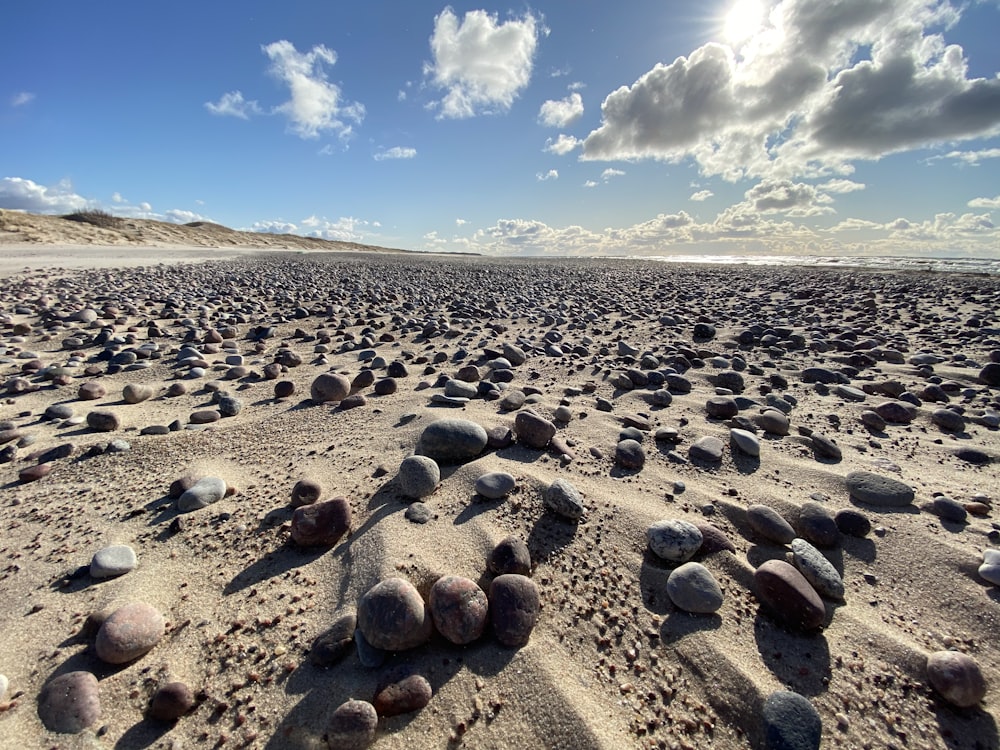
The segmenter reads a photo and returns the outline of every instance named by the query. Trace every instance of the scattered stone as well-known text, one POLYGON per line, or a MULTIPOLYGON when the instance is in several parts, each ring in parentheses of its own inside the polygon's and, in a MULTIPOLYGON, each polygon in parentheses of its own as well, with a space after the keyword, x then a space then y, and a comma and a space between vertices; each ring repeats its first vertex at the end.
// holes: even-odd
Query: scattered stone
POLYGON ((703 436, 694 442, 689 449, 689 458, 693 461, 700 461, 708 463, 717 463, 721 462, 724 449, 724 444, 720 439, 714 436, 703 436))
POLYGON ((317 666, 322 667, 332 666, 340 661, 354 649, 354 637, 357 624, 356 616, 352 611, 342 615, 335 620, 332 626, 314 639, 309 653, 310 661, 317 666))
POLYGON ((291 491, 291 504, 294 509, 305 505, 309 505, 318 501, 322 494, 322 488, 318 481, 312 478, 307 477, 303 477, 296 482, 291 491))
POLYGON ((345 497, 338 497, 325 502, 318 502, 296 508, 292 515, 291 526, 291 539, 297 544, 304 547, 319 546, 333 546, 350 530, 352 515, 350 504, 345 497))
POLYGON ((226 496, 228 488, 225 481, 217 477, 204 477, 196 482, 179 496, 177 503, 177 507, 180 512, 189 512, 201 509, 217 502, 226 496))
POLYGON ((100 579, 118 576, 129 572, 137 567, 137 558, 134 549, 127 545, 112 545, 99 550, 93 557, 89 569, 90 577, 100 579))
POLYGON ((701 547, 703 540, 702 533, 697 526, 687 521, 676 519, 666 519, 654 523, 647 528, 647 542, 650 550, 660 558, 673 563, 683 563, 690 559, 701 547))
POLYGON ((409 504, 404 514, 405 518, 413 523, 424 524, 430 521, 433 517, 433 513, 429 506, 422 502, 417 501, 409 504))
POLYGON ((781 436, 787 436, 789 433, 789 427, 790 423, 788 417, 782 412, 775 409, 767 409, 754 417, 753 422, 766 432, 781 436))
POLYGON ((986 549, 983 553, 983 563, 979 566, 978 571, 979 576, 984 580, 995 585, 1000 586, 1000 550, 994 549, 986 549))
POLYGON ((762 504, 753 504, 746 509, 747 521, 755 533, 766 540, 781 545, 789 544, 796 536, 794 529, 777 511, 770 507, 762 504))
POLYGON ((519 442, 529 447, 540 450, 545 449, 556 432, 556 428, 553 423, 530 411, 519 411, 515 418, 514 431, 519 442))
POLYGON ((315 378, 310 387, 310 398, 317 403, 341 402, 351 394, 351 382, 346 376, 339 373, 328 373, 321 374, 315 378))
POLYGON ((400 578, 388 578, 375 585, 360 598, 357 611, 358 628, 371 646, 387 651, 399 651, 413 648, 427 642, 432 632, 432 619, 427 607, 416 588, 409 582, 400 578))
POLYGON ((856 471, 848 474, 845 481, 851 496, 855 501, 865 504, 882 507, 903 507, 911 504, 915 496, 914 489, 908 485, 896 479, 866 471, 856 471))
POLYGON ((637 440, 627 439, 619 442, 616 447, 615 462, 624 469, 635 470, 641 469, 644 465, 646 457, 643 447, 637 440))
POLYGON ((116 413, 108 411, 92 411, 87 414, 87 424, 89 428, 97 432, 110 432, 120 429, 120 419, 116 413))
POLYGON ((714 613, 723 605, 723 593, 717 581, 709 570, 698 562, 686 562, 671 572, 667 580, 667 592, 674 605, 687 612, 703 614, 714 613))
POLYGON ((866 537, 871 531, 871 524, 868 518, 858 510, 847 508, 838 511, 835 516, 835 521, 840 531, 845 534, 860 538, 866 537))
POLYGON ((791 541, 794 565, 821 596, 840 601, 844 599, 844 584, 837 570, 822 553, 804 539, 796 538, 791 541))
POLYGON ((579 520, 586 511, 581 493, 568 481, 563 479, 556 479, 547 489, 543 497, 543 505, 550 511, 569 520, 579 520))
POLYGON ((874 411, 888 423, 903 424, 909 424, 916 416, 916 407, 912 404, 902 401, 895 400, 883 402, 874 407, 874 411))
POLYGON ((953 705, 963 708, 975 707, 982 701, 986 693, 986 683, 979 665, 972 657, 958 651, 938 651, 928 657, 926 670, 928 680, 933 688, 947 701, 953 705))
POLYGON ((125 402, 129 404, 137 404, 153 397, 154 391, 152 387, 144 384, 138 384, 130 383, 124 386, 122 395, 125 402))
POLYGON ((18 475, 20 481, 26 483, 39 480, 51 473, 52 469, 52 465, 48 463, 42 463, 19 470, 18 475))
POLYGON ((760 565, 754 573, 755 591, 757 598, 776 618, 779 622, 793 629, 807 631, 818 629, 822 625, 825 618, 825 608, 817 592, 807 580, 795 567, 781 560, 768 560, 760 565))
POLYGON ((406 457, 401 463, 397 475, 401 493, 408 498, 419 499, 432 494, 437 488, 440 481, 440 470, 436 462, 430 457, 419 455, 406 457))
POLYGON ((71 671, 54 678, 44 685, 39 694, 38 703, 38 716, 49 731, 76 735, 95 723, 101 717, 101 707, 98 681, 92 673, 84 671, 71 671))
POLYGON ((833 439, 819 433, 814 433, 809 436, 814 450, 817 456, 835 461, 842 461, 842 450, 833 439))
POLYGON ((160 721, 175 721, 190 711, 194 706, 196 701, 193 692, 184 682, 174 681, 166 684, 157 689, 152 698, 149 709, 149 718, 160 721))
POLYGON ((150 605, 142 602, 133 602, 118 609, 105 619, 97 634, 96 645, 96 653, 101 660, 111 664, 122 664, 135 660, 149 651, 161 640, 165 632, 165 621, 160 612, 150 605))
POLYGON ((479 494, 488 499, 500 499, 505 497, 516 488, 516 480, 511 474, 504 472, 490 472, 480 476, 475 483, 475 491, 479 494))
POLYGON ((531 578, 517 574, 505 574, 495 577, 490 585, 489 598, 489 606, 492 625, 495 636, 502 645, 515 648, 526 645, 537 622, 541 608, 538 587, 531 578))
POLYGON ((107 396, 107 391, 103 384, 96 381, 89 381, 80 385, 77 395, 79 400, 97 400, 107 396))
POLYGON ((514 573, 526 576, 530 575, 531 565, 530 553, 524 541, 515 536, 509 536, 498 543, 491 553, 487 562, 489 570, 498 575, 514 573))
POLYGON ((428 705, 433 695, 432 687, 426 678, 418 674, 413 674, 390 683, 380 688, 374 697, 373 704, 378 715, 383 717, 400 715, 420 710, 428 705))
POLYGON ((810 500, 804 503, 800 508, 797 526, 802 536, 815 545, 828 548, 836 545, 840 540, 840 530, 833 515, 825 506, 818 502, 810 500))
POLYGON ((938 495, 931 501, 931 511, 944 520, 957 523, 965 523, 967 520, 967 510, 963 505, 952 498, 945 495, 938 495))
POLYGON ((706 413, 710 418, 722 420, 729 419, 737 415, 739 410, 736 400, 729 396, 713 396, 708 399, 706 403, 706 413))
POLYGON ((337 707, 331 716, 326 729, 326 739, 330 750, 364 750, 374 741, 378 725, 378 714, 375 707, 369 702, 357 700, 350 700, 337 707))
POLYGON ((482 590, 474 581, 460 576, 450 575, 439 578, 431 588, 428 599, 428 603, 435 627, 441 635, 454 644, 465 645, 478 639, 484 631, 487 623, 489 606, 486 594, 482 590))
POLYGON ((723 531, 711 523, 705 522, 696 522, 695 525, 702 534, 702 543, 697 553, 705 555, 720 551, 736 552, 735 545, 723 531))
POLYGON ((431 423, 424 429, 417 444, 416 453, 443 463, 461 463, 477 456, 486 448, 488 436, 484 428, 471 421, 459 419, 442 419, 431 423))
POLYGON ((819 750, 822 738, 822 720, 817 710, 808 699, 797 693, 786 691, 775 691, 768 696, 763 705, 762 714, 764 729, 764 750, 819 750))
POLYGON ((754 457, 759 457, 760 453, 760 443, 758 438, 750 431, 737 428, 730 428, 730 439, 731 445, 747 456, 754 457))

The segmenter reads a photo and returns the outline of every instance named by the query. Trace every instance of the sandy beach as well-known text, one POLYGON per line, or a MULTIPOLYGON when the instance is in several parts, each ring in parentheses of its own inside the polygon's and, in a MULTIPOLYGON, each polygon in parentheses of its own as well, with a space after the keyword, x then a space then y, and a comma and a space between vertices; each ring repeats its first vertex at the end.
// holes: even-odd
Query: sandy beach
POLYGON ((1 744, 8 747, 109 748, 678 748, 811 747, 1000 748, 1000 552, 1000 518, 1000 280, 951 274, 680 266, 630 261, 540 261, 226 246, 102 243, 83 249, 54 228, 40 242, 23 227, 2 244, 0 450, 0 605, 1 744), (388 606, 371 592, 388 580, 398 595, 388 606))

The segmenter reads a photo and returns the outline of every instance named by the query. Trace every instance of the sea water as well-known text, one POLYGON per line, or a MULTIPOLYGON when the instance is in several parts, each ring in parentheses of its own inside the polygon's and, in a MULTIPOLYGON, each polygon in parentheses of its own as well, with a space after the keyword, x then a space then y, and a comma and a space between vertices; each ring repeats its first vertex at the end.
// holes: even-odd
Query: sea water
POLYGON ((632 259, 650 260, 671 263, 725 265, 771 266, 784 267, 817 267, 895 271, 961 273, 996 276, 1000 275, 1000 257, 992 259, 976 258, 940 258, 873 256, 818 256, 796 255, 709 255, 687 254, 680 255, 631 256, 632 259))

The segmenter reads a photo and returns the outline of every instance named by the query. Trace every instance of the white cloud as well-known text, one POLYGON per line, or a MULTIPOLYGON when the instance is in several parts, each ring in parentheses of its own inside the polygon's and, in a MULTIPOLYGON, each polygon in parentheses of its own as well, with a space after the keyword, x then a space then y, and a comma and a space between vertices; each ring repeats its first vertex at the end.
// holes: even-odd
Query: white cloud
POLYGON ((430 39, 433 62, 425 64, 424 72, 435 86, 446 90, 444 97, 436 104, 440 118, 467 118, 480 114, 507 110, 531 78, 540 25, 532 14, 500 23, 497 17, 482 10, 468 11, 460 23, 452 8, 447 7, 435 18, 434 31, 430 39))
POLYGON ((265 220, 256 222, 249 228, 249 231, 271 234, 294 234, 298 232, 298 228, 296 224, 279 220, 265 220))
POLYGON ((465 225, 469 222, 465 219, 461 218, 456 218, 455 221, 456 226, 460 227, 465 225))
POLYGON ((543 151, 561 156, 569 153, 582 144, 582 142, 573 136, 564 134, 560 134, 554 142, 551 138, 546 140, 546 144, 543 151))
POLYGON ((547 100, 541 106, 538 116, 539 122, 547 127, 562 128, 567 127, 581 118, 584 112, 582 97, 579 93, 573 92, 566 98, 559 100, 547 100))
POLYGON ((410 159, 415 158, 417 154, 417 149, 410 147, 402 147, 396 146, 382 151, 376 152, 373 158, 377 161, 389 160, 410 159))
POLYGON ((972 208, 1000 209, 1000 195, 993 198, 987 198, 981 197, 970 200, 967 205, 972 208))
POLYGON ((608 182, 610 180, 615 177, 624 176, 626 173, 622 170, 611 168, 607 168, 601 173, 601 178, 604 182, 608 182))
POLYGON ((583 183, 584 188, 594 188, 598 186, 597 182, 593 180, 588 180, 583 183))
POLYGON ((114 192, 111 197, 112 201, 115 203, 123 203, 127 202, 125 198, 118 192, 114 192))
POLYGON ((360 123, 365 115, 365 108, 361 103, 343 101, 340 87, 328 81, 324 65, 336 64, 336 53, 323 45, 316 45, 308 53, 300 53, 289 41, 282 40, 266 45, 262 49, 271 61, 270 72, 289 87, 291 98, 275 109, 288 118, 291 131, 302 138, 315 138, 325 132, 332 132, 342 138, 348 138, 352 132, 351 122, 360 123))
POLYGON ((851 173, 853 159, 877 159, 887 154, 1000 133, 1000 78, 970 78, 962 48, 946 44, 943 36, 960 12, 941 0, 780 0, 772 3, 761 31, 737 50, 711 42, 668 64, 658 64, 631 84, 609 93, 602 104, 602 123, 584 139, 583 158, 593 160, 655 159, 670 162, 693 159, 704 175, 718 175, 733 181, 749 176, 779 178, 841 176, 851 173))
POLYGON ((218 116, 230 116, 242 119, 249 119, 250 115, 259 114, 261 110, 257 102, 245 100, 242 93, 238 90, 223 94, 217 102, 206 102, 204 106, 211 113, 218 116))
POLYGON ((974 151, 952 151, 943 155, 931 157, 927 160, 929 162, 944 159, 951 159, 956 161, 963 166, 979 166, 981 161, 988 159, 1000 158, 1000 148, 992 148, 974 151))
POLYGON ((96 207, 96 203, 73 192, 72 184, 67 180, 62 181, 53 186, 44 186, 27 179, 16 177, 0 178, 0 208, 44 214, 65 214, 96 207))
POLYGON ((710 190, 704 189, 698 191, 694 193, 690 196, 689 200, 697 202, 702 202, 713 196, 715 194, 710 190))
POLYGON ((864 190, 867 185, 846 179, 833 179, 819 185, 818 188, 827 192, 841 194, 864 190))
POLYGON ((752 204, 755 210, 762 213, 788 212, 797 209, 802 210, 810 207, 817 201, 817 194, 814 186, 803 183, 794 183, 788 180, 768 180, 757 184, 745 193, 746 200, 752 204))
POLYGON ((540 172, 536 174, 536 179, 539 181, 544 181, 558 179, 559 175, 558 171, 555 169, 551 169, 544 173, 540 172))
POLYGON ((30 92, 23 91, 15 94, 10 101, 10 106, 15 108, 27 105, 35 99, 36 95, 30 92))
POLYGON ((346 242, 364 242, 373 234, 368 231, 368 227, 376 228, 380 226, 379 222, 372 222, 352 217, 341 217, 335 221, 313 215, 299 222, 307 231, 303 232, 305 235, 330 240, 346 242))
MULTIPOLYGON (((178 224, 185 224, 198 221, 210 221, 206 217, 195 212, 179 209, 170 209, 165 212, 164 216, 167 221, 178 224)), ((150 204, 142 204, 147 206, 150 204)))

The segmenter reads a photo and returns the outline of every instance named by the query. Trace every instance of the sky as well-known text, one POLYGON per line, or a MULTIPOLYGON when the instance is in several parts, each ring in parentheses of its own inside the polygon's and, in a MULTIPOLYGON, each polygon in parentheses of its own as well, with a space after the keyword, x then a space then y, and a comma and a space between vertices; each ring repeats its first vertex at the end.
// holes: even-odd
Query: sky
POLYGON ((547 0, 522 4, 307 0, 48 2, 9 3, 0 31, 0 208, 59 214, 88 209, 182 223, 203 220, 263 232, 285 232, 415 250, 546 256, 724 254, 1000 256, 1000 0, 618 0, 547 0))

